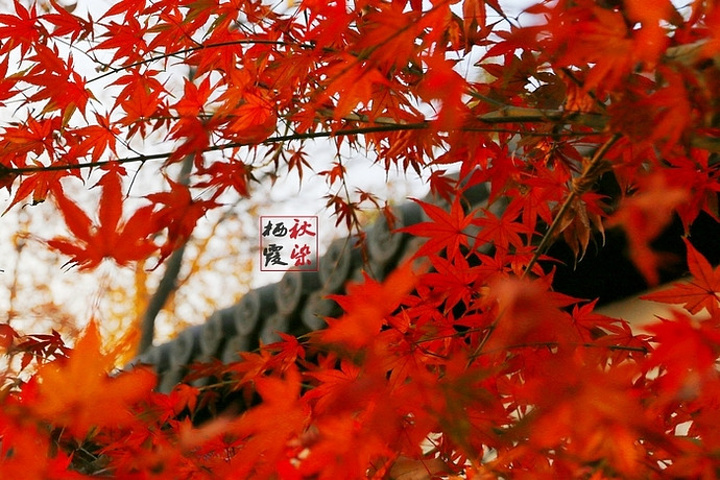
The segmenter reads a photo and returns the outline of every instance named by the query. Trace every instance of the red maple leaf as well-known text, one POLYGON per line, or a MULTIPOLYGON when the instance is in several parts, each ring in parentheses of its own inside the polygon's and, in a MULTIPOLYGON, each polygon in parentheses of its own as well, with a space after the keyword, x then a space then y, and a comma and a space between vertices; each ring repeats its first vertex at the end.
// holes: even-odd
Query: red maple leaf
POLYGON ((672 304, 681 304, 690 314, 696 314, 705 309, 713 316, 717 316, 720 311, 720 266, 714 269, 703 255, 695 249, 688 240, 684 239, 687 249, 687 256, 688 266, 693 279, 686 283, 676 283, 672 288, 642 296, 641 298, 658 302, 672 304))
POLYGON ((78 129, 77 134, 83 138, 79 146, 80 153, 84 154, 92 150, 92 161, 97 162, 106 151, 110 150, 113 154, 117 155, 116 148, 117 137, 121 131, 110 121, 108 117, 95 113, 97 124, 84 127, 78 129))
POLYGON ((637 183, 643 188, 631 196, 624 197, 615 213, 607 221, 607 227, 623 226, 628 237, 630 258, 649 284, 657 285, 659 281, 658 269, 667 259, 651 248, 651 243, 671 221, 675 210, 688 201, 688 193, 686 189, 670 185, 664 174, 659 172, 642 179, 637 183))
POLYGON ((347 312, 339 319, 328 319, 328 329, 318 332, 317 338, 320 342, 341 344, 352 350, 357 350, 367 346, 378 335, 386 321, 386 317, 396 309, 404 297, 409 293, 416 283, 416 277, 413 272, 411 264, 406 264, 393 271, 382 284, 375 281, 366 276, 363 284, 349 284, 347 296, 336 295, 331 297, 347 312))
POLYGON ((28 11, 19 1, 15 0, 14 5, 16 15, 8 14, 0 14, 0 39, 3 39, 2 46, 0 50, 4 53, 8 52, 13 49, 19 44, 22 58, 32 48, 37 45, 43 32, 44 28, 38 28, 38 23, 37 6, 35 5, 28 11))
POLYGON ((483 209, 484 215, 473 220, 473 224, 482 228, 478 234, 476 244, 481 245, 490 242, 494 244, 496 248, 508 251, 511 245, 518 249, 522 249, 525 244, 520 234, 528 235, 533 233, 524 223, 518 220, 520 213, 521 204, 511 203, 499 217, 494 214, 491 209, 483 209))
POLYGON ((657 344, 648 361, 650 367, 660 366, 664 374, 658 378, 659 384, 665 392, 675 395, 682 390, 686 396, 695 390, 704 377, 715 378, 715 366, 719 351, 720 337, 716 326, 711 322, 696 322, 683 313, 675 312, 670 320, 663 319, 655 324, 647 326, 646 330, 653 335, 652 342, 657 344))
POLYGON ((56 237, 47 242, 49 246, 71 257, 70 263, 78 264, 81 270, 96 268, 104 258, 111 258, 123 266, 131 262, 146 258, 158 248, 150 238, 156 231, 152 217, 154 207, 150 205, 140 208, 126 221, 122 222, 122 206, 121 177, 125 170, 116 164, 109 164, 107 172, 98 183, 102 189, 97 224, 93 223, 83 210, 75 203, 67 198, 61 187, 57 186, 52 191, 56 203, 69 229, 75 238, 56 237))
POLYGON ((70 6, 66 7, 61 5, 55 0, 49 0, 52 7, 51 13, 43 14, 43 19, 50 23, 55 27, 51 34, 56 37, 66 36, 70 36, 71 42, 85 38, 93 32, 93 23, 80 17, 71 14, 72 9, 70 6))
POLYGON ((155 214, 155 224, 160 231, 163 227, 168 229, 168 237, 165 243, 161 248, 161 261, 176 249, 186 242, 194 229, 197 221, 210 209, 220 205, 212 200, 194 200, 188 187, 168 179, 171 188, 170 192, 153 193, 145 197, 155 204, 160 204, 164 206, 155 214))
POLYGON ((448 258, 453 258, 460 250, 460 245, 468 247, 468 235, 466 230, 473 220, 473 213, 466 215, 457 197, 451 206, 450 212, 446 212, 440 207, 417 200, 417 202, 423 209, 432 221, 420 223, 399 229, 399 231, 422 237, 429 237, 428 241, 418 250, 416 256, 429 255, 436 255, 446 248, 448 258))
MULTIPOLYGON (((24 177, 20 183, 11 202, 4 212, 9 211, 12 207, 32 194, 32 206, 44 202, 50 190, 61 178, 72 174, 72 170, 48 170, 46 171, 38 171, 29 175, 24 177)), ((14 181, 15 175, 9 177, 14 181)))

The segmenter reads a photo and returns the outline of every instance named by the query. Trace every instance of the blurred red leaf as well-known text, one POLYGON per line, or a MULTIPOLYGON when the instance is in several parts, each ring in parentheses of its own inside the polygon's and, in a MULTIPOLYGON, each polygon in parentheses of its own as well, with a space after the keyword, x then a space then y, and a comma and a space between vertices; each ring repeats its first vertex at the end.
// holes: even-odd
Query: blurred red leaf
POLYGON ((695 249, 688 239, 683 239, 687 248, 687 259, 690 272, 693 278, 689 282, 677 283, 671 288, 663 290, 642 296, 641 298, 663 303, 682 305, 688 312, 694 315, 705 309, 711 316, 716 317, 720 312, 720 266, 714 269, 701 253, 695 249))
POLYGON ((114 359, 104 355, 101 349, 101 341, 95 322, 91 321, 67 359, 60 359, 41 366, 31 388, 24 392, 25 405, 36 415, 66 429, 81 441, 93 427, 108 428, 131 426, 136 420, 133 410, 137 402, 146 397, 156 384, 155 375, 146 369, 140 368, 111 377, 107 374, 113 366, 114 359))
POLYGON ((331 297, 342 307, 345 313, 341 318, 337 319, 328 318, 328 328, 317 333, 317 340, 331 344, 338 343, 352 350, 358 350, 370 343, 380 331, 385 321, 386 316, 390 315, 399 305, 402 299, 411 291, 416 281, 416 276, 413 272, 411 264, 407 263, 391 273, 383 283, 379 283, 371 279, 366 275, 363 283, 348 285, 348 295, 331 297))

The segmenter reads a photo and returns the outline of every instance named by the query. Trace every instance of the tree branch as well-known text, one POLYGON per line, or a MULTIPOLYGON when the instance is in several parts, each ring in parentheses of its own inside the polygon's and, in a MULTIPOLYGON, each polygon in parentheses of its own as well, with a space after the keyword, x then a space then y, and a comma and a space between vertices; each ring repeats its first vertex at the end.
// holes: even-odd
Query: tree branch
MULTIPOLYGON (((187 239, 182 245, 171 254, 166 263, 166 268, 162 278, 155 292, 148 303, 141 321, 141 336, 138 348, 138 355, 143 353, 152 346, 154 337, 156 317, 162 309, 170 296, 177 289, 177 280, 182 264, 185 249, 187 244, 187 239)), ((186 156, 183 161, 178 180, 179 184, 189 185, 189 175, 191 171, 193 163, 193 156, 186 156)))
POLYGON ((602 165, 605 154, 620 137, 620 134, 615 134, 610 138, 596 152, 594 156, 581 175, 573 181, 572 189, 557 213, 552 223, 543 236, 540 243, 536 249, 523 274, 523 278, 530 272, 540 257, 546 250, 554 239, 555 233, 567 211, 575 198, 586 192, 604 170, 602 165))
POLYGON ((258 39, 246 39, 210 44, 203 44, 174 52, 154 56, 125 66, 113 68, 108 65, 102 65, 108 71, 87 81, 86 85, 115 74, 135 67, 149 64, 153 62, 206 49, 217 48, 238 45, 268 45, 296 47, 307 49, 311 49, 315 47, 310 44, 293 44, 288 42, 258 39))
MULTIPOLYGON (((594 114, 507 106, 477 117, 477 121, 491 126, 515 123, 541 123, 550 122, 584 126, 596 130, 596 132, 578 133, 584 135, 603 134, 609 118, 601 114, 594 114)), ((209 147, 202 152, 220 151, 235 148, 277 144, 291 141, 359 135, 373 133, 428 129, 432 124, 431 120, 412 123, 400 123, 388 118, 382 117, 377 119, 374 125, 342 129, 334 131, 323 131, 273 136, 259 143, 245 142, 232 142, 209 147)), ((5 177, 40 172, 70 170, 99 167, 113 162, 122 164, 167 159, 173 155, 174 151, 153 154, 144 154, 116 159, 72 164, 57 164, 42 166, 19 167, 15 168, 0 165, 0 181, 5 177)), ((720 153, 720 138, 703 135, 690 138, 690 146, 715 153, 720 153)), ((351 114, 345 120, 355 122, 370 122, 364 115, 351 114)), ((460 128, 464 131, 479 131, 478 126, 468 125, 460 128)), ((491 127, 487 132, 502 132, 507 130, 491 127)))

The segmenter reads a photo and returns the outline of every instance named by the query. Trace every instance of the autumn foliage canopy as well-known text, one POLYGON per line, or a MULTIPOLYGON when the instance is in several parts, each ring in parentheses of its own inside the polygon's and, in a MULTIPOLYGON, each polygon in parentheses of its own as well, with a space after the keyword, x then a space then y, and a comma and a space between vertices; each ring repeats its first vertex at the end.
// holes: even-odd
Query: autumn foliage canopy
MULTIPOLYGON (((562 0, 533 4, 516 17, 501 0, 302 0, 274 5, 257 0, 125 0, 112 3, 99 19, 73 10, 55 0, 30 6, 18 0, 0 19, 0 102, 10 112, 0 123, 0 186, 10 191, 9 209, 45 202, 53 204, 68 229, 44 241, 70 264, 88 271, 109 260, 124 266, 142 260, 155 269, 188 239, 205 214, 230 198, 252 196, 254 182, 292 172, 324 176, 334 188, 347 181, 341 155, 331 169, 319 171, 306 151, 309 140, 324 138, 341 148, 363 149, 384 168, 424 174, 438 203, 421 203, 427 219, 404 231, 425 240, 415 258, 380 282, 369 275, 336 299, 345 312, 325 329, 242 354, 242 362, 214 366, 222 387, 201 389, 182 383, 169 394, 155 393, 155 375, 145 366, 118 372, 113 345, 102 346, 94 322, 70 349, 54 334, 22 334, 0 324, 0 348, 25 370, 17 379, 4 378, 0 416, 0 477, 5 478, 238 478, 325 479, 350 478, 718 478, 720 470, 720 274, 688 234, 698 217, 717 220, 720 180, 720 7, 707 0, 693 0, 681 8, 666 0, 562 0), (602 245, 602 233, 610 228, 625 232, 628 256, 651 285, 672 261, 652 244, 674 217, 680 218, 690 279, 648 295, 653 300, 677 305, 676 311, 636 332, 626 321, 594 313, 595 298, 575 298, 552 287, 556 263, 546 255, 551 244, 566 242, 579 262, 602 245), (462 193, 484 182, 489 188, 489 202, 470 209, 462 193), (132 181, 138 168, 156 171, 157 190, 139 191, 132 181), (225 394, 240 397, 248 409, 211 415, 225 394), (192 160, 186 183, 174 174, 187 157, 192 160), (95 77, 80 75, 79 62, 94 62, 95 77), (98 199, 97 209, 81 199, 88 191, 98 199)), ((354 228, 361 202, 332 187, 326 201, 339 222, 354 228)))

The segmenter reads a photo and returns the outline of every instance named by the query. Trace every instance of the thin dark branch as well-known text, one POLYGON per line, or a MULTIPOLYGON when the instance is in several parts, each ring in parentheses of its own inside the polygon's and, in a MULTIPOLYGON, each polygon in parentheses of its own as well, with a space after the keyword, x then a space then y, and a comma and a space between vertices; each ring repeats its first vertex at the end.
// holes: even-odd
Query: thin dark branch
MULTIPOLYGON (((602 345, 590 343, 576 343, 554 342, 536 342, 532 343, 516 344, 502 347, 502 350, 507 350, 542 347, 553 348, 563 346, 567 346, 589 348, 607 349, 613 351, 623 351, 640 353, 649 355, 650 351, 647 347, 620 345, 602 345)), ((483 355, 493 353, 493 351, 476 351, 470 356, 471 360, 483 355)))
MULTIPOLYGON (((153 345, 155 329, 155 321, 157 316, 166 303, 171 294, 177 289, 177 280, 183 260, 184 254, 188 239, 185 239, 182 245, 172 252, 166 263, 165 271, 154 294, 149 301, 141 320, 141 336, 138 347, 138 354, 142 354, 153 345)), ((190 175, 192 171, 194 155, 187 155, 182 162, 180 171, 177 178, 178 183, 187 186, 190 182, 190 175)), ((194 69, 191 69, 188 76, 189 80, 192 81, 195 75, 194 69)))
POLYGON ((603 170, 602 165, 605 154, 620 137, 619 133, 614 135, 606 141, 596 152, 594 156, 581 175, 573 183, 573 187, 554 218, 552 223, 543 236, 530 261, 527 266, 523 276, 527 275, 555 238, 556 231, 575 198, 581 195, 587 191, 588 185, 592 184, 603 170))
POLYGON ((153 62, 194 52, 207 49, 238 45, 269 45, 297 47, 306 49, 314 47, 309 44, 293 44, 288 42, 256 39, 254 40, 247 39, 209 44, 201 44, 195 47, 191 47, 186 49, 155 56, 131 64, 116 68, 108 67, 109 71, 87 81, 86 85, 115 74, 140 66, 149 64, 153 62))
MULTIPOLYGON (((367 127, 362 127, 332 131, 315 132, 300 134, 293 134, 271 137, 259 143, 261 145, 268 145, 297 140, 324 138, 382 132, 425 129, 430 125, 426 122, 412 124, 382 125, 367 127)), ((108 160, 73 164, 57 164, 45 166, 38 166, 0 169, 0 177, 4 175, 17 175, 40 172, 81 169, 99 167, 113 162, 122 164, 166 159, 173 155, 173 151, 160 153, 144 155, 144 154, 112 160, 108 160)), ((225 144, 212 146, 204 150, 204 152, 219 151, 257 145, 250 142, 232 142, 225 144)))
POLYGON ((176 281, 182 264, 182 260, 186 246, 186 242, 171 254, 166 263, 166 269, 160 282, 155 292, 151 298, 141 320, 141 336, 138 348, 138 354, 142 354, 152 346, 154 337, 156 317, 162 309, 170 296, 176 290, 176 281))
MULTIPOLYGON (((602 115, 567 112, 556 110, 546 110, 516 107, 506 107, 476 118, 479 123, 494 125, 524 123, 540 123, 549 122, 590 127, 595 131, 568 133, 563 136, 581 136, 602 135, 607 118, 602 115)), ((404 123, 384 123, 337 130, 290 134, 271 137, 257 144, 249 142, 233 142, 209 147, 203 152, 220 151, 228 149, 261 145, 268 145, 293 141, 367 134, 374 133, 429 129, 431 121, 402 124, 404 123)), ((12 168, 0 165, 0 178, 10 175, 19 175, 40 172, 81 169, 99 167, 112 162, 123 163, 143 162, 153 160, 163 160, 172 156, 175 152, 164 152, 155 154, 139 155, 111 160, 106 160, 73 164, 60 164, 12 168)), ((691 138, 691 146, 713 152, 720 152, 720 138, 703 136, 691 138)), ((519 130, 496 128, 482 128, 475 125, 464 125, 461 130, 466 131, 503 133, 515 133, 519 130)), ((346 119, 350 121, 364 122, 363 118, 359 116, 346 119)), ((523 132, 523 135, 545 135, 540 133, 523 132)))

